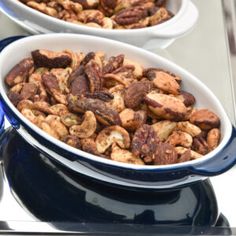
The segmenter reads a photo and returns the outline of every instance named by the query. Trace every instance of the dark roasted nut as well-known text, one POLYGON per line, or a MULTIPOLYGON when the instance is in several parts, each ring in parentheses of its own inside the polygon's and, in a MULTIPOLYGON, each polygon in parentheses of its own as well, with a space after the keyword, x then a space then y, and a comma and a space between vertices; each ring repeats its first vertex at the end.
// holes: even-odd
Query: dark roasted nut
POLYGON ((156 0, 155 3, 156 6, 161 7, 165 6, 167 1, 168 0, 156 0))
POLYGON ((220 135, 220 130, 218 128, 214 128, 210 130, 207 135, 207 143, 210 150, 214 150, 218 145, 220 141, 221 133, 220 135))
POLYGON ((188 149, 187 150, 183 152, 183 153, 179 155, 177 162, 180 163, 185 162, 191 160, 191 151, 192 150, 188 149))
POLYGON ((26 58, 21 61, 16 65, 12 68, 5 78, 5 82, 11 87, 19 83, 24 82, 28 79, 29 75, 33 72, 34 67, 33 60, 30 58, 26 58))
POLYGON ((180 93, 181 94, 176 97, 179 98, 184 103, 186 107, 193 106, 195 104, 196 100, 194 96, 190 93, 185 91, 181 91, 180 93))
POLYGON ((80 111, 92 111, 95 115, 99 122, 100 122, 105 125, 120 125, 121 123, 119 115, 119 113, 112 109, 108 106, 102 101, 97 99, 83 98, 81 98, 76 101, 75 105, 77 109, 80 109, 80 111))
POLYGON ((93 60, 92 59, 85 67, 85 73, 89 81, 89 84, 90 92, 93 93, 97 91, 100 91, 102 87, 101 72, 101 70, 98 64, 93 60))
POLYGON ((80 64, 81 66, 85 66, 89 61, 95 58, 95 53, 94 52, 91 52, 87 53, 83 59, 80 64))
POLYGON ((136 6, 138 7, 131 7, 123 10, 119 12, 115 15, 113 17, 114 20, 117 24, 122 25, 128 25, 132 24, 137 23, 142 19, 148 16, 148 10, 140 6, 136 6))
POLYGON ((135 111, 131 109, 124 109, 120 114, 120 118, 122 123, 122 127, 130 131, 134 131, 146 123, 147 116, 146 112, 142 110, 136 111, 135 111))
POLYGON ((64 68, 71 65, 72 61, 72 59, 68 53, 61 52, 57 52, 46 50, 39 49, 41 50, 36 50, 31 52, 32 57, 34 62, 34 65, 37 67, 56 68, 64 68))
POLYGON ((46 89, 48 93, 52 95, 54 99, 60 103, 65 104, 67 104, 66 96, 65 95, 61 93, 58 81, 56 76, 50 73, 46 73, 42 75, 42 82, 46 89))
POLYGON ((173 164, 177 162, 177 160, 178 156, 176 151, 173 146, 167 143, 159 143, 158 145, 157 143, 156 151, 154 157, 154 164, 158 165, 162 165, 173 164))
POLYGON ((76 96, 78 95, 82 95, 89 91, 89 82, 87 78, 84 73, 84 68, 85 67, 81 66, 80 67, 74 70, 71 74, 69 80, 69 86, 71 94, 76 96))
POLYGON ((135 133, 132 141, 131 148, 133 154, 142 158, 149 157, 153 159, 154 159, 157 145, 159 142, 159 140, 154 130, 151 126, 145 124, 138 128, 135 133))
POLYGON ((111 126, 104 129, 100 132, 96 138, 96 146, 99 153, 104 153, 112 144, 116 144, 123 149, 128 149, 130 146, 130 139, 129 134, 125 129, 121 127, 116 125, 117 126, 111 126))
POLYGON ((85 93, 85 97, 89 98, 98 99, 102 101, 107 102, 112 101, 110 100, 114 99, 114 95, 108 92, 104 91, 97 91, 99 92, 89 93, 85 93))
POLYGON ((103 74, 111 73, 119 68, 123 65, 124 60, 124 56, 122 53, 121 55, 115 56, 110 57, 107 63, 103 68, 103 74))
POLYGON ((133 83, 126 89, 124 97, 126 107, 129 108, 134 108, 138 107, 143 100, 146 94, 150 92, 153 87, 153 86, 152 82, 140 82, 142 81, 133 83))
POLYGON ((218 116, 214 113, 211 111, 207 109, 199 109, 192 113, 190 117, 190 122, 198 126, 203 130, 208 130, 214 128, 218 128, 220 125, 220 120, 218 116))
POLYGON ((82 150, 89 153, 96 155, 101 156, 101 155, 97 150, 96 144, 94 140, 95 139, 89 138, 85 138, 87 139, 81 139, 82 150))
POLYGON ((22 100, 20 94, 16 92, 10 91, 9 91, 7 95, 8 95, 9 100, 13 103, 13 105, 17 106, 20 101, 22 100))
POLYGON ((209 148, 207 143, 205 139, 201 137, 194 137, 193 140, 192 149, 198 153, 202 154, 203 155, 207 154, 209 152, 209 148))
POLYGON ((62 141, 71 146, 79 149, 81 148, 81 144, 80 140, 77 136, 73 135, 67 135, 65 136, 64 136, 61 138, 61 142, 62 141))
POLYGON ((99 10, 103 12, 105 16, 112 16, 114 13, 118 0, 100 0, 100 3, 99 10))
POLYGON ((23 87, 20 93, 21 99, 28 99, 33 98, 34 95, 36 95, 38 88, 38 86, 34 83, 25 83, 23 86, 23 87))
POLYGON ((187 113, 187 109, 183 102, 176 98, 165 94, 161 94, 154 91, 146 95, 144 99, 150 110, 159 117, 161 118, 168 119, 174 121, 179 121, 184 120, 187 113))

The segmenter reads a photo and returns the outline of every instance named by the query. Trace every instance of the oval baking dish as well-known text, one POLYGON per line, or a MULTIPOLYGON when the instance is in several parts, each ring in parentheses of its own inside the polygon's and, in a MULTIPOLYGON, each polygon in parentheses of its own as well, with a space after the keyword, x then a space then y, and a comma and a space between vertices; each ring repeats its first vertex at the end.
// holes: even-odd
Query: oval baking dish
POLYGON ((217 175, 226 171, 234 165, 236 160, 235 150, 236 148, 235 130, 222 106, 214 94, 200 81, 188 72, 177 65, 161 57, 154 54, 130 45, 98 37, 72 34, 46 34, 48 35, 32 36, 21 39, 9 45, 1 52, 0 61, 0 89, 2 105, 6 115, 13 127, 31 144, 41 151, 73 171, 81 173, 90 177, 104 181, 109 183, 133 187, 150 188, 167 188, 174 187, 207 178, 209 176, 217 175), (96 156, 74 148, 52 137, 30 122, 19 112, 9 99, 7 95, 7 88, 4 82, 4 78, 11 68, 21 60, 29 56, 31 52, 36 49, 61 50, 67 49, 74 50, 79 50, 87 53, 91 51, 104 51, 109 56, 117 55, 122 52, 130 59, 136 61, 146 67, 158 67, 175 74, 183 78, 183 85, 185 90, 193 94, 197 99, 196 107, 206 107, 215 112, 221 120, 221 141, 217 148, 206 155, 198 159, 177 164, 169 165, 144 166, 118 162, 96 156))

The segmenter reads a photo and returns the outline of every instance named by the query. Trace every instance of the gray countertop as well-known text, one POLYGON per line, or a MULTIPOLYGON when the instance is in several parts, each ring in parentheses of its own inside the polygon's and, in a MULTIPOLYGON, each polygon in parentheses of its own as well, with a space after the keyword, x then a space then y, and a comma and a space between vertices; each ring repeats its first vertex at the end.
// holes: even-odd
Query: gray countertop
MULTIPOLYGON (((231 68, 231 64, 225 25, 222 7, 222 2, 219 0, 193 0, 194 4, 199 8, 199 19, 195 28, 187 35, 175 41, 170 47, 165 50, 157 49, 153 51, 175 62, 183 67, 199 78, 201 80, 212 90, 222 103, 233 124, 235 124, 235 112, 234 85, 233 74, 231 68)), ((236 178, 236 168, 233 169, 219 176, 211 178, 217 197, 220 211, 228 218, 230 225, 236 227, 236 213, 233 209, 236 197, 236 189, 232 188, 234 181, 236 178)), ((0 13, 0 39, 13 35, 26 34, 24 30, 0 13)), ((0 220, 4 220, 4 216, 0 213, 0 220)), ((8 214, 8 220, 11 220, 12 215, 8 214)), ((17 217, 12 220, 18 219, 17 217)))

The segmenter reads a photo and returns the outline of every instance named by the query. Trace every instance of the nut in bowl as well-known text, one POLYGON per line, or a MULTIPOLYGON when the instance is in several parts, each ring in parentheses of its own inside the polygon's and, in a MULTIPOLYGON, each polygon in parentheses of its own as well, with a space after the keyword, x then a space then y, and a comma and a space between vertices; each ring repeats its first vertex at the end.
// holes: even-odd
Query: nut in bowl
POLYGON ((28 37, 15 42, 3 50, 0 58, 1 94, 4 111, 12 124, 27 141, 35 146, 41 151, 72 170, 102 181, 119 185, 146 188, 169 188, 189 183, 222 173, 234 165, 235 161, 235 131, 221 104, 208 88, 196 78, 178 66, 167 60, 144 50, 122 43, 106 39, 91 36, 68 34, 50 34, 28 37))
POLYGON ((28 28, 32 28, 31 32, 45 33, 60 32, 85 34, 99 36, 124 42, 149 49, 155 47, 164 48, 171 44, 175 39, 184 35, 192 29, 196 22, 198 17, 198 12, 194 4, 189 0, 179 0, 157 1, 151 0, 143 1, 135 0, 129 1, 125 0, 109 1, 47 1, 47 5, 44 1, 7 0, 3 0, 0 5, 2 11, 14 20, 16 18, 16 23, 21 22, 28 28))

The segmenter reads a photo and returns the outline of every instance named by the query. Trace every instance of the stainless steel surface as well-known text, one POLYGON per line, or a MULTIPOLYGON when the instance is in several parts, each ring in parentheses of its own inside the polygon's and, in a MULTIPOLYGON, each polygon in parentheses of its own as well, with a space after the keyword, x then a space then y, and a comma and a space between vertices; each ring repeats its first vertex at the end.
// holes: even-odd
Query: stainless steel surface
MULTIPOLYGON (((196 26, 191 33, 182 38, 178 39, 175 43, 165 50, 154 50, 154 53, 157 53, 177 63, 192 73, 205 83, 216 95, 222 103, 232 122, 236 124, 235 101, 236 81, 235 83, 236 73, 236 15, 234 11, 236 4, 235 0, 224 0, 223 2, 219 0, 193 0, 199 11, 199 20, 196 26), (224 16, 225 12, 227 17, 227 29, 225 23, 224 16), (230 37, 230 51, 226 32, 230 37)), ((236 168, 233 169, 219 176, 211 178, 217 197, 220 211, 227 217, 231 226, 236 228, 236 213, 234 209, 236 196, 236 188, 233 187, 236 177, 236 168)), ((0 17, 0 39, 9 36, 27 33, 11 21, 1 14, 0 17)), ((14 220, 18 221, 19 219, 28 220, 26 216, 20 216, 12 215, 9 209, 14 206, 9 205, 7 209, 0 209, 0 220, 14 220)))

